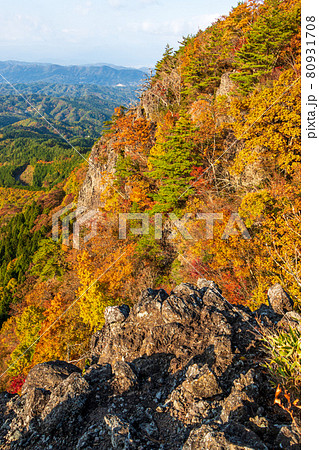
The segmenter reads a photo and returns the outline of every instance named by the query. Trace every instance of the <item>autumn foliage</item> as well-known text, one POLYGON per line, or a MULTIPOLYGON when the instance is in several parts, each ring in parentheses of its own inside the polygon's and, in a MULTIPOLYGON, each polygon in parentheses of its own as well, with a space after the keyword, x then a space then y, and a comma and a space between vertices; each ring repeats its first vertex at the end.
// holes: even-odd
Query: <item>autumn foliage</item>
MULTIPOLYGON (((230 302, 244 304, 256 308, 267 299, 267 290, 273 283, 281 283, 293 298, 296 309, 300 308, 300 3, 296 0, 250 0, 240 4, 205 30, 185 38, 177 52, 168 47, 144 91, 139 105, 128 110, 117 108, 111 121, 107 123, 103 142, 100 146, 99 162, 104 163, 111 150, 117 162, 115 172, 106 173, 101 212, 108 227, 101 226, 96 237, 78 250, 64 247, 51 241, 48 230, 39 226, 45 222, 43 209, 50 217, 57 206, 29 210, 34 217, 14 219, 20 223, 3 231, 9 244, 2 250, 5 264, 0 268, 3 282, 0 298, 6 309, 0 338, 3 369, 10 366, 8 382, 19 390, 19 382, 33 365, 49 359, 72 359, 83 367, 91 334, 104 324, 103 312, 106 306, 122 303, 134 304, 143 289, 149 287, 170 289, 180 282, 193 282, 200 277, 216 280, 230 302), (140 236, 129 231, 125 240, 118 238, 118 213, 149 213, 149 234, 140 236), (190 214, 185 226, 193 238, 186 240, 173 226, 168 217, 172 212, 178 220, 190 214), (28 236, 33 257, 27 258, 20 247, 16 252, 10 236, 23 236, 28 236), (213 237, 206 237, 204 220, 196 220, 197 213, 216 213, 213 237), (224 232, 233 212, 239 214, 249 234, 249 239, 243 238, 239 225, 234 224, 231 235, 224 232), (162 219, 162 239, 156 237, 155 230, 159 212, 162 219), (25 275, 22 284, 17 271, 23 265, 25 275)), ((76 199, 85 172, 82 168, 71 174, 64 187, 65 193, 76 199)), ((24 197, 13 194, 11 199, 20 206, 24 197)), ((129 225, 134 228, 141 225, 137 220, 129 225)))

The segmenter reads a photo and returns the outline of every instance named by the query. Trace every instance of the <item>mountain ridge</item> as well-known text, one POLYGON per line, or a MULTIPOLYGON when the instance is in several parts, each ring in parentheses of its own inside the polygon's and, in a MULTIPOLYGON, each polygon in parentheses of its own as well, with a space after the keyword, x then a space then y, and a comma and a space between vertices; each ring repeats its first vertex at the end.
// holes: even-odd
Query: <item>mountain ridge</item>
MULTIPOLYGON (((70 84, 96 84, 100 86, 115 86, 118 84, 123 84, 127 86, 135 86, 141 83, 146 76, 146 71, 140 69, 104 64, 82 65, 63 65, 47 63, 37 63, 17 61, 12 61, 0 61, 0 73, 12 83, 23 83, 28 84, 42 81, 43 82, 70 84)), ((4 79, 0 78, 0 83, 6 83, 4 79)))

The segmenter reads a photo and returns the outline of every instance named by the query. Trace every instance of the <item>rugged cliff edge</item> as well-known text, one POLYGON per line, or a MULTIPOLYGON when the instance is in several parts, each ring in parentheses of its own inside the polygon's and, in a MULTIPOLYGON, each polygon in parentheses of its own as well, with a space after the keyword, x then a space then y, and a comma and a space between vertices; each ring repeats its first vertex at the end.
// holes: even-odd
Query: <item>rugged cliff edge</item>
POLYGON ((103 204, 101 200, 101 193, 103 192, 103 188, 107 182, 107 177, 115 173, 117 157, 112 148, 113 143, 112 138, 108 141, 103 135, 95 144, 92 148, 89 160, 88 170, 83 184, 80 190, 77 205, 78 209, 85 208, 83 209, 93 210, 99 208, 103 204), (107 150, 103 152, 106 156, 104 160, 100 161, 100 152, 106 149, 107 150))
POLYGON ((214 282, 200 279, 196 285, 180 284, 169 295, 163 290, 147 290, 131 309, 126 305, 105 308, 105 326, 91 338, 91 365, 84 374, 74 365, 61 361, 43 363, 33 368, 28 375, 20 396, 0 393, 0 441, 2 449, 112 449, 259 449, 300 448, 298 433, 289 415, 274 403, 274 390, 262 365, 264 354, 259 332, 261 323, 265 328, 284 327, 288 320, 293 320, 289 298, 278 284, 269 291, 269 306, 263 305, 258 311, 252 312, 243 306, 235 307, 227 302, 214 282))

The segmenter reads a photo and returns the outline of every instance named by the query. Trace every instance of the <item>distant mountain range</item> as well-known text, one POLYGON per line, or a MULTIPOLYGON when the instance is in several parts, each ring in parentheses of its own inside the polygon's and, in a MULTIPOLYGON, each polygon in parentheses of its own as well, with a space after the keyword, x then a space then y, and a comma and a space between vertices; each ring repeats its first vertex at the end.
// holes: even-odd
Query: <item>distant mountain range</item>
MULTIPOLYGON (((6 79, 12 83, 19 83, 28 84, 41 82, 62 84, 67 85, 88 84, 92 84, 100 86, 136 86, 142 83, 146 76, 149 70, 144 68, 140 69, 123 67, 103 64, 62 66, 62 65, 43 63, 33 63, 14 61, 0 61, 0 72, 6 79)), ((2 77, 0 77, 0 83, 5 83, 2 77)))

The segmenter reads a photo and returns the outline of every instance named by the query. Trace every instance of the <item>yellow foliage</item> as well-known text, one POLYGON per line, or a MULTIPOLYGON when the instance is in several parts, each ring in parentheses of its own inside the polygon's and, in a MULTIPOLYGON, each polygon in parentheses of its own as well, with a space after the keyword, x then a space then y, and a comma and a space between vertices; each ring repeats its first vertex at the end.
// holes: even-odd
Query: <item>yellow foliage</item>
POLYGON ((238 154, 231 169, 235 173, 241 173, 247 165, 255 161, 259 156, 263 161, 263 165, 271 171, 277 170, 284 174, 293 175, 300 167, 300 81, 293 70, 289 69, 283 72, 271 88, 265 87, 260 90, 256 90, 250 98, 243 101, 241 105, 237 99, 232 105, 231 114, 236 118, 233 127, 237 140, 244 140, 244 147, 238 154), (243 109, 248 109, 245 120, 241 120, 243 109))
POLYGON ((81 285, 77 293, 79 300, 78 302, 80 315, 84 323, 92 330, 102 326, 104 322, 104 318, 103 314, 106 306, 114 304, 125 281, 132 274, 133 264, 132 255, 136 244, 130 244, 125 247, 119 247, 110 252, 106 257, 99 261, 100 266, 96 267, 94 258, 91 257, 87 250, 82 251, 78 257, 78 275, 81 285))
POLYGON ((68 304, 63 300, 62 296, 58 293, 53 298, 48 309, 44 313, 45 318, 42 324, 40 335, 42 335, 36 348, 35 355, 32 362, 33 366, 42 362, 59 359, 65 359, 68 357, 75 357, 80 349, 77 346, 74 353, 69 350, 88 340, 90 335, 90 330, 83 323, 78 313, 76 305, 68 304))
POLYGON ((25 308, 21 315, 15 318, 15 331, 19 344, 11 354, 7 365, 10 366, 9 373, 15 375, 22 373, 26 374, 31 367, 33 355, 35 350, 35 345, 39 336, 42 322, 44 318, 43 308, 33 305, 25 308))

